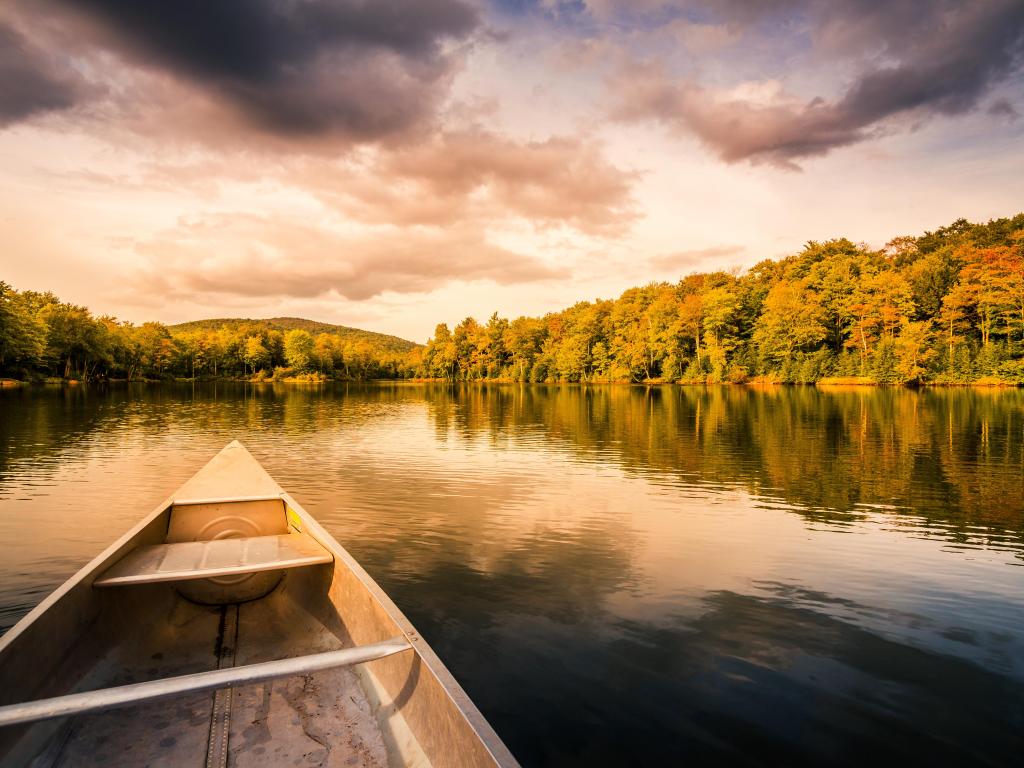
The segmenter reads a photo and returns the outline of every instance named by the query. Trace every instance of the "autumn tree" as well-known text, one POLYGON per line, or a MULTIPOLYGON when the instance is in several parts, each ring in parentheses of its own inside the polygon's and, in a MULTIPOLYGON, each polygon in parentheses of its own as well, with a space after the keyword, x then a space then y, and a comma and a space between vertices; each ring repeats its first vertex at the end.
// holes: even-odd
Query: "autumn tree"
POLYGON ((246 338, 243 358, 251 373, 255 373, 257 368, 265 365, 269 362, 270 356, 262 340, 259 336, 254 335, 246 338))
POLYGON ((322 373, 332 370, 334 366, 334 350, 335 348, 332 335, 327 333, 320 333, 315 337, 313 348, 313 355, 316 361, 318 370, 322 373))
POLYGON ((734 315, 738 307, 738 297, 729 287, 719 286, 709 290, 702 296, 703 316, 702 322, 708 355, 716 378, 722 379, 727 363, 727 356, 733 345, 734 315))
POLYGON ((441 323, 436 326, 434 334, 427 346, 424 356, 425 365, 428 369, 430 376, 454 380, 458 365, 458 350, 447 324, 441 323))
POLYGON ((546 334, 546 328, 540 319, 526 317, 518 317, 510 323, 503 336, 503 345, 508 351, 518 381, 527 381, 535 358, 539 352, 546 334))
POLYGON ((931 344, 932 331, 927 322, 921 321, 905 321, 901 332, 896 343, 896 347, 898 358, 898 369, 899 380, 903 382, 916 382, 922 380, 926 373, 925 365, 934 353, 931 344))
POLYGON ((284 357, 288 366, 300 372, 309 368, 314 357, 314 342, 312 337, 307 331, 300 329, 295 329, 287 332, 284 338, 284 357))
POLYGON ((802 280, 793 282, 782 280, 773 286, 765 299, 762 313, 756 323, 753 339, 765 358, 778 363, 790 358, 795 351, 809 349, 818 345, 826 337, 826 330, 822 322, 823 310, 816 295, 808 290, 802 280))
POLYGON ((698 366, 701 364, 702 348, 701 342, 704 313, 703 298, 698 294, 691 293, 684 296, 679 306, 679 318, 680 338, 686 340, 693 340, 695 358, 698 366))

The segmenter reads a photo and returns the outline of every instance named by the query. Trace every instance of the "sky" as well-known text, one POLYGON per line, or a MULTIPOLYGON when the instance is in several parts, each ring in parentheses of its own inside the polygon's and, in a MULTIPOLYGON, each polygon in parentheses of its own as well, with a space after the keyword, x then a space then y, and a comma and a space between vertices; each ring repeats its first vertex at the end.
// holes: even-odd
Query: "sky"
POLYGON ((799 251, 805 242, 843 236, 878 248, 894 237, 934 229, 961 217, 983 221, 1024 211, 1024 4, 1018 0, 567 0, 174 0, 8 0, 0 6, 0 278, 20 289, 52 290, 62 298, 126 320, 175 322, 212 317, 297 316, 427 340, 437 323, 546 312, 697 271, 739 269, 799 251))

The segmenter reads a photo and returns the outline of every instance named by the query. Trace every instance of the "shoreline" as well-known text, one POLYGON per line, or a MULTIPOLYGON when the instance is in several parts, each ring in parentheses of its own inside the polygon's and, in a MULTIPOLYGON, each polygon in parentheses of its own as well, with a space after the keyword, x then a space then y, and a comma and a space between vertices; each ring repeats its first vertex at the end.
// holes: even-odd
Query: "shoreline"
POLYGON ((322 377, 247 378, 239 377, 179 377, 164 379, 106 379, 90 381, 48 378, 41 381, 30 381, 0 377, 0 388, 42 387, 49 386, 71 387, 110 384, 150 384, 215 383, 224 382, 254 384, 322 384, 333 383, 360 384, 366 383, 385 384, 488 384, 538 386, 564 386, 711 387, 815 387, 823 389, 873 388, 884 389, 970 388, 975 389, 1020 389, 1024 384, 984 377, 975 382, 947 382, 879 383, 863 377, 828 377, 815 382, 790 382, 775 380, 768 377, 754 377, 741 382, 668 381, 657 379, 634 382, 622 380, 614 381, 581 381, 573 382, 549 380, 540 382, 521 381, 508 378, 494 378, 456 381, 443 378, 427 378, 421 377, 405 378, 337 379, 322 377))

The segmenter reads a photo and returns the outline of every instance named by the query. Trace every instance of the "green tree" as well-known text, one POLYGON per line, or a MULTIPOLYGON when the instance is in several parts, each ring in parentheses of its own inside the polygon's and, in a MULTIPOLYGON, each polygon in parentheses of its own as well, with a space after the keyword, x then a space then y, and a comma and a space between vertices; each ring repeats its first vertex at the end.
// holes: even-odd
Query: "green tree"
POLYGON ((39 366, 42 362, 47 342, 47 326, 30 302, 21 294, 5 282, 0 281, 0 371, 15 367, 29 369, 39 366))
POLYGON ((314 358, 314 340, 306 330, 296 329, 288 331, 284 338, 284 358, 288 366, 300 372, 308 369, 314 358))

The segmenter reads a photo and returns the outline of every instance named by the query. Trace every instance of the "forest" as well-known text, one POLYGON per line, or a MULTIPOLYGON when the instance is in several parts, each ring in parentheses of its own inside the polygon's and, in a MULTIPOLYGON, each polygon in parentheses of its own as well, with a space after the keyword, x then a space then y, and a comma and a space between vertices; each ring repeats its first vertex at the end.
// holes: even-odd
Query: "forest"
POLYGON ((249 379, 316 378, 362 379, 411 377, 418 369, 418 345, 396 337, 296 318, 261 320, 230 319, 199 321, 169 326, 152 321, 137 325, 108 316, 94 317, 87 308, 63 302, 51 293, 16 290, 0 281, 0 374, 30 381, 43 379, 90 380, 196 378, 245 378, 249 379))
POLYGON ((50 378, 88 380, 232 377, 249 378, 429 378, 453 381, 740 383, 750 381, 789 383, 839 382, 889 384, 1024 384, 1024 214, 978 225, 962 219, 918 237, 897 237, 878 250, 843 239, 807 243, 800 252, 779 260, 765 260, 744 271, 691 274, 674 283, 655 283, 628 289, 618 299, 585 301, 542 317, 502 318, 496 312, 484 324, 468 317, 452 329, 440 323, 425 348, 391 336, 293 318, 265 320, 209 319, 170 327, 153 321, 137 325, 108 316, 94 317, 87 308, 65 303, 52 294, 18 290, 0 281, 0 374, 23 380, 50 378))
POLYGON ((744 272, 693 273, 676 283, 654 283, 626 290, 618 299, 581 302, 556 314, 507 320, 495 314, 484 325, 469 317, 452 329, 439 324, 422 357, 426 375, 453 380, 508 379, 517 381, 735 383, 754 381, 789 383, 835 382, 891 384, 932 383, 1024 384, 1024 214, 979 225, 962 220, 919 237, 897 237, 879 251, 846 239, 807 243, 801 252, 779 260, 764 260, 744 272))

